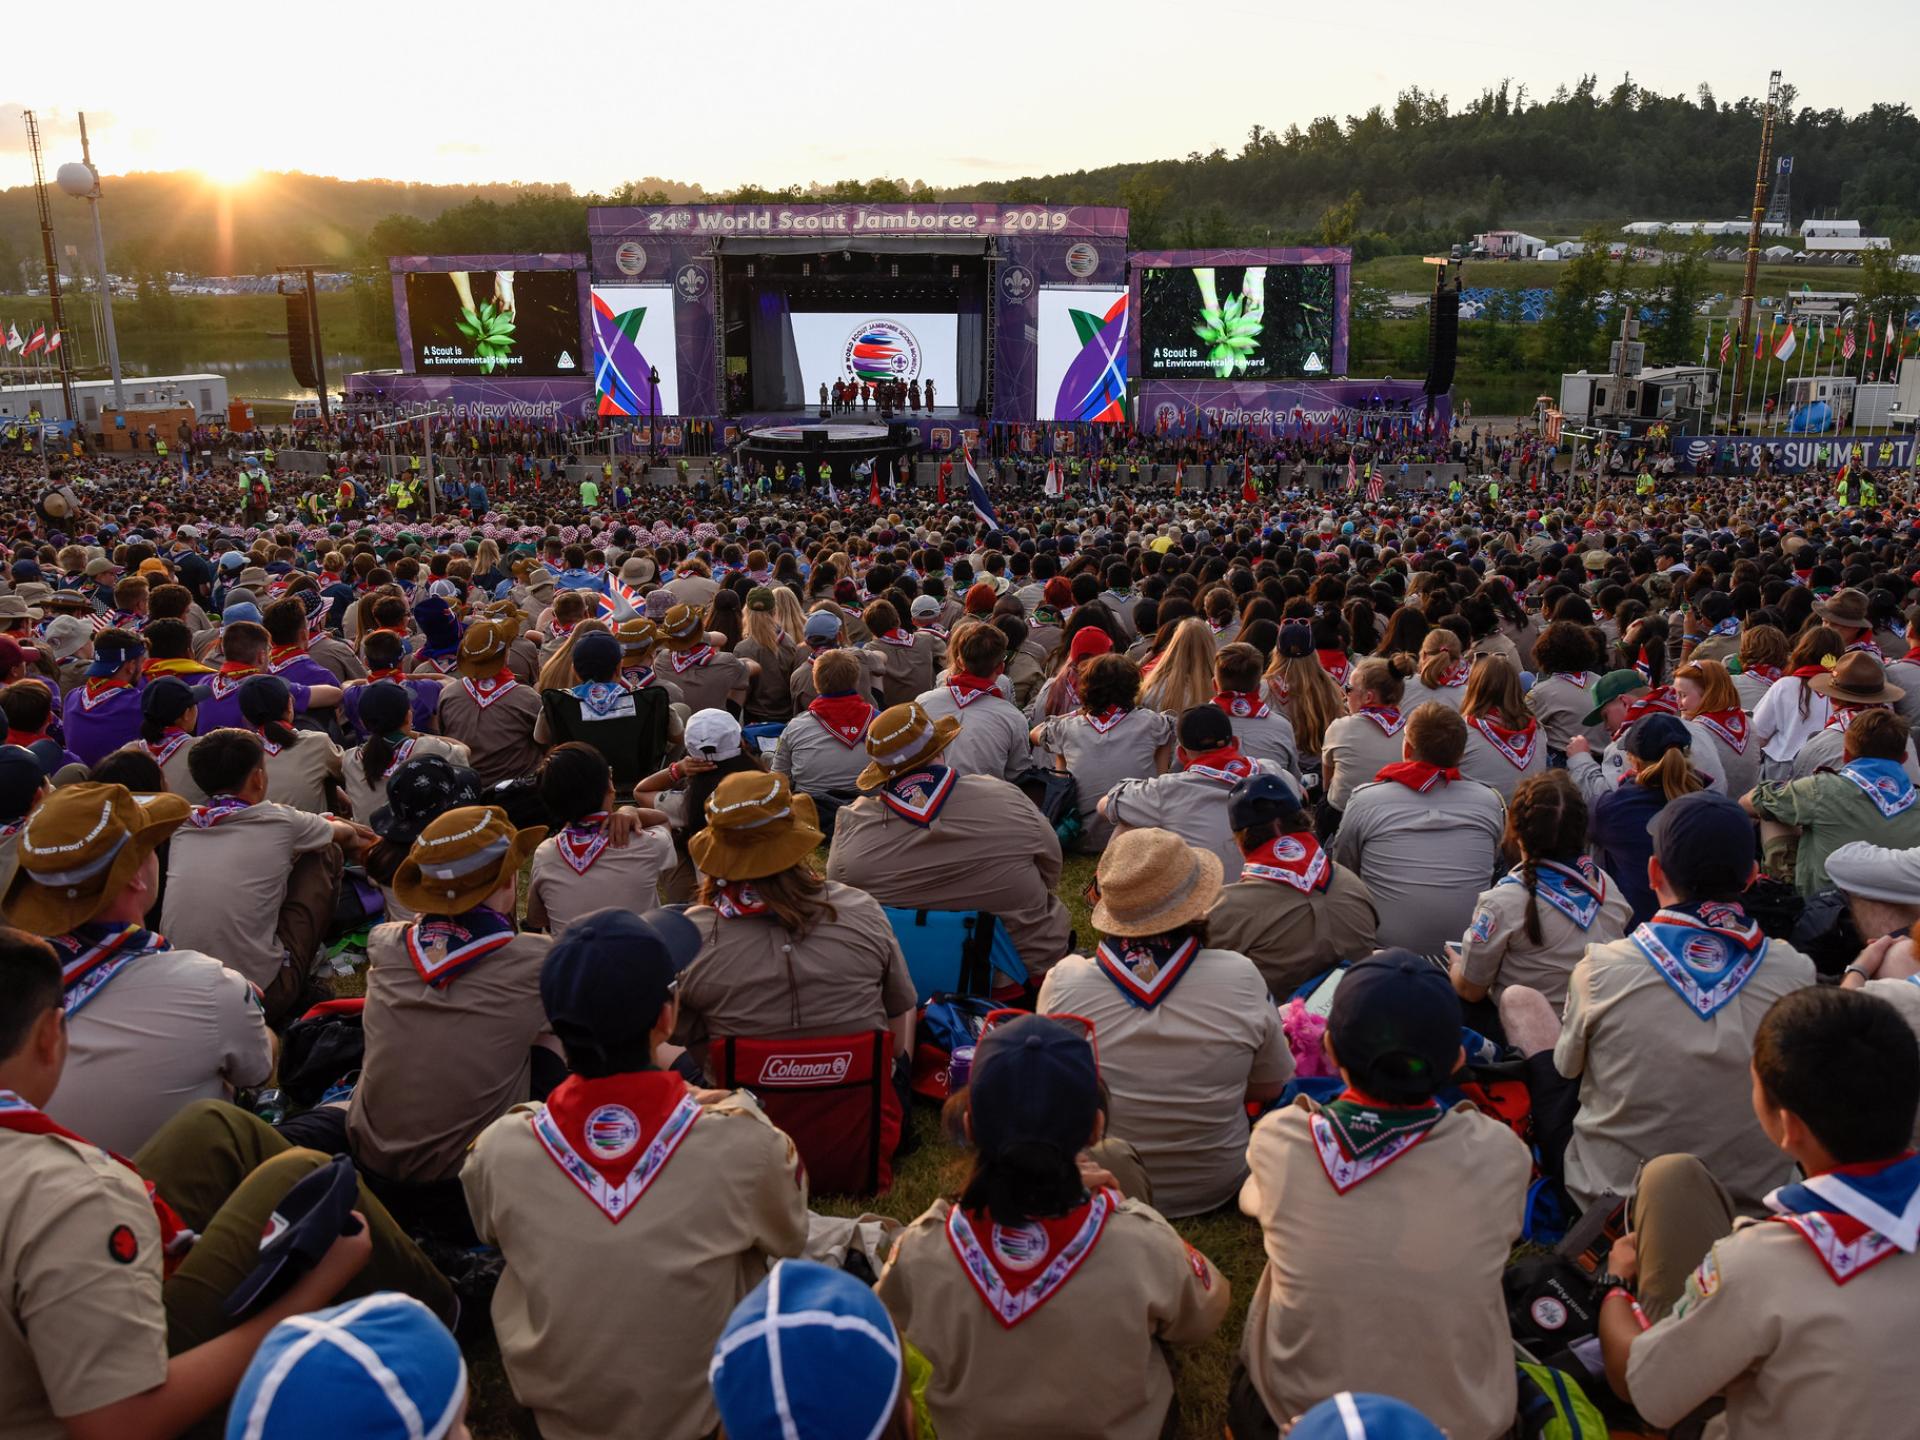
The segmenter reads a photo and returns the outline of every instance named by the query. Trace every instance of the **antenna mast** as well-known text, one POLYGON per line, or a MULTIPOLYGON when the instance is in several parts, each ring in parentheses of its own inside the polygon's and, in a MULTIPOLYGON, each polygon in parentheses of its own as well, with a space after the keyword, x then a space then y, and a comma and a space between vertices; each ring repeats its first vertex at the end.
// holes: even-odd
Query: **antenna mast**
POLYGON ((1753 315, 1762 228, 1768 205, 1768 181, 1776 115, 1782 87, 1781 71, 1771 72, 1764 114, 1746 259, 1730 408, 1729 433, 1737 433, 1743 422, 1743 393, 1750 365, 1750 346, 1753 340, 1753 315))

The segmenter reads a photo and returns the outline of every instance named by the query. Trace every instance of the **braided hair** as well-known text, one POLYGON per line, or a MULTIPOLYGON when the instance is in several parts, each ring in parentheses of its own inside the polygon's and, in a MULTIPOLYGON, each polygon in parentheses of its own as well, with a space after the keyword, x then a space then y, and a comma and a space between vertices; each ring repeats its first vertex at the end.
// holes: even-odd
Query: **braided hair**
POLYGON ((1524 929, 1529 942, 1538 946, 1543 939, 1538 906, 1538 867, 1542 861, 1571 865, 1585 851, 1589 811, 1585 799, 1566 771, 1555 769, 1524 779, 1514 790, 1508 809, 1504 848, 1521 856, 1523 879, 1528 898, 1524 929))

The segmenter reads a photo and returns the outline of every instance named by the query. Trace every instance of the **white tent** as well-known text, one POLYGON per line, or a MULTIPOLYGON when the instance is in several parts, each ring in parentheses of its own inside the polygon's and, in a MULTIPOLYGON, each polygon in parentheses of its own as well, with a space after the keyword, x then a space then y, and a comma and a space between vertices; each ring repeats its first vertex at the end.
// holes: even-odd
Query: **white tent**
POLYGON ((1557 261, 1561 259, 1561 250, 1553 246, 1548 246, 1540 251, 1534 258, 1540 261, 1557 261))
POLYGON ((1789 247, 1780 245, 1767 247, 1762 254, 1769 260, 1778 260, 1790 258, 1795 252, 1789 247))

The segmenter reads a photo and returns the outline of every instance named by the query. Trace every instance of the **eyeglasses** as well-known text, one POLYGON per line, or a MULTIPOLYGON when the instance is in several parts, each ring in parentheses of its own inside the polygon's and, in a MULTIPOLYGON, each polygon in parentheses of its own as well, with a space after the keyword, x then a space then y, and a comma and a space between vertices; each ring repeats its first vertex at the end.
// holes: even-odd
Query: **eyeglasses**
MULTIPOLYGON (((1094 1022, 1088 1018, 1065 1012, 1051 1012, 1037 1017, 1060 1025, 1072 1031, 1087 1042, 1093 1051, 1096 1070, 1100 1067, 1094 1022)), ((983 1042, 990 1031, 1019 1019, 1034 1016, 1035 1012, 1012 1008, 1001 1008, 989 1012, 982 1020, 977 1043, 983 1042)))

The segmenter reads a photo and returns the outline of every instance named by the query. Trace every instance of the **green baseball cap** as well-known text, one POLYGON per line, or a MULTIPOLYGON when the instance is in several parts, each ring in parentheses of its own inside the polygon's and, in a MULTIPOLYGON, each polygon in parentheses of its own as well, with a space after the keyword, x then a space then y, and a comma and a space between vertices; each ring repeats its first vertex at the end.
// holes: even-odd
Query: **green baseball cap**
POLYGON ((1612 670, 1600 678, 1594 689, 1594 707, 1585 717, 1583 724, 1590 726, 1601 723, 1605 707, 1613 701, 1636 691, 1649 688, 1649 681, 1634 668, 1612 670))

